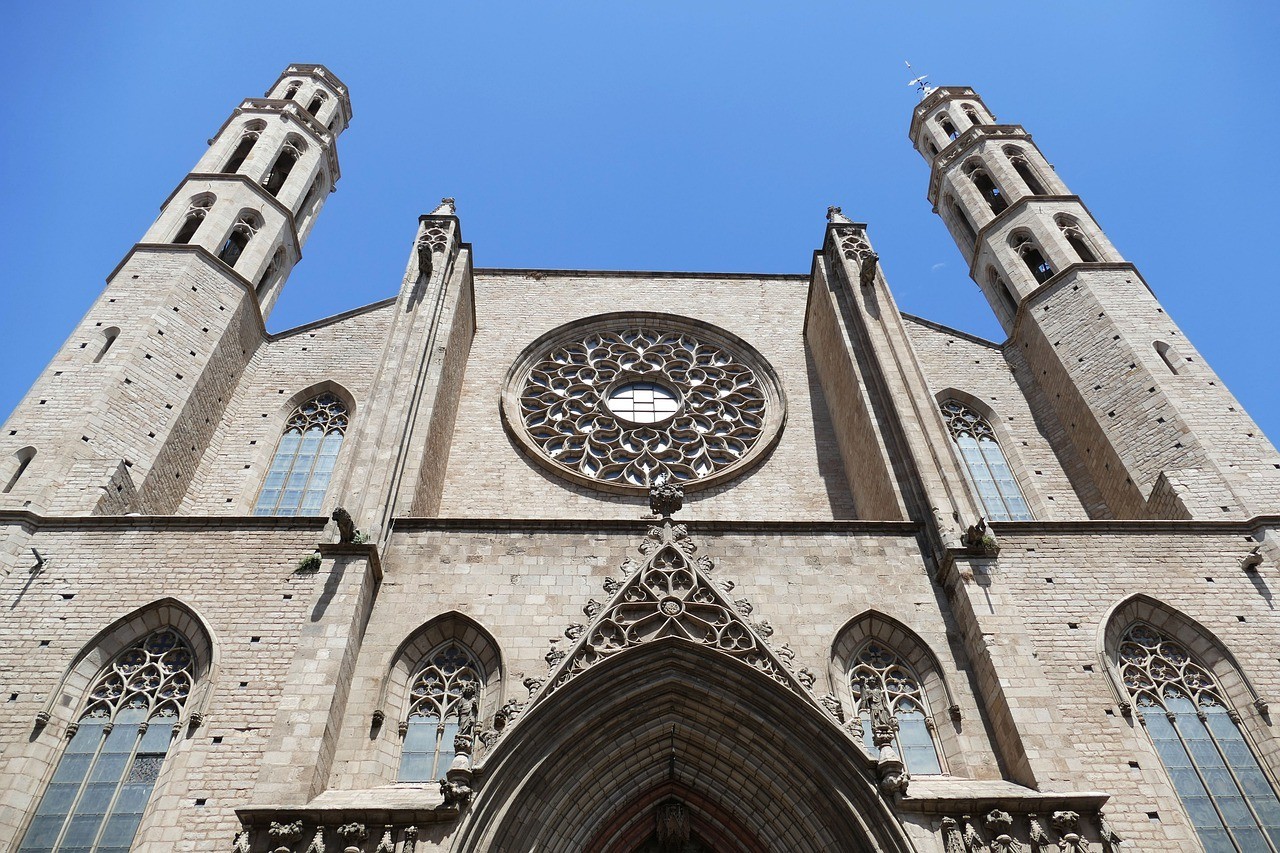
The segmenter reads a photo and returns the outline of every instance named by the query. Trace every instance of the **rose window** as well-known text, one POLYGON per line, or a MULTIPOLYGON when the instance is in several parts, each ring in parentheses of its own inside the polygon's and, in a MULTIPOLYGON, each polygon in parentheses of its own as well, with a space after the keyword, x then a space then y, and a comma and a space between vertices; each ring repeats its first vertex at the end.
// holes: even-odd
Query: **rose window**
POLYGON ((614 491, 641 491, 664 479, 697 489, 742 470, 773 442, 781 426, 784 409, 782 393, 770 368, 754 350, 726 333, 676 317, 628 314, 558 329, 531 345, 512 368, 502 406, 508 427, 542 465, 594 487, 614 491))

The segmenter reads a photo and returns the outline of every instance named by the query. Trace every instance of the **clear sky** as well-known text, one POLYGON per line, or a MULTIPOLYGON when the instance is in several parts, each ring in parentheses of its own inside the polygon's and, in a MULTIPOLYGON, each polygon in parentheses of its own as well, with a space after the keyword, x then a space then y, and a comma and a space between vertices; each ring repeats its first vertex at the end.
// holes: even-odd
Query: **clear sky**
POLYGON ((904 58, 941 84, 974 86, 1001 121, 1023 124, 1125 256, 1137 265, 1175 319, 1273 439, 1280 440, 1277 231, 1280 47, 1280 4, 1080 0, 1074 3, 805 0, 798 2, 420 2, 408 3, 22 3, 5 10, 6 48, 0 55, 7 91, 0 126, 0 251, 4 298, 0 327, 0 418, 13 408, 204 148, 205 142, 243 97, 260 96, 289 62, 325 63, 350 86, 356 116, 339 144, 343 174, 268 325, 276 331, 395 294, 419 216, 451 194, 479 266, 782 272, 807 273, 829 203, 865 222, 902 309, 998 341, 1000 330, 925 196, 928 170, 905 137, 914 97, 904 58))

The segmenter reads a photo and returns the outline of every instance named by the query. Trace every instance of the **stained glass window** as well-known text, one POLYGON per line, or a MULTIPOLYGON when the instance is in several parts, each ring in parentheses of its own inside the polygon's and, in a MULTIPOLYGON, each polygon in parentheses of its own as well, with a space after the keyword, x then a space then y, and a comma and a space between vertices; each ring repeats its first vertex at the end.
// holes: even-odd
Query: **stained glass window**
POLYGON ((348 423, 347 406, 333 394, 324 393, 300 405, 289 418, 256 503, 254 514, 260 516, 318 515, 329 483, 348 423))
POLYGON ((475 690, 474 700, 480 708, 483 670, 468 649, 452 641, 439 647, 425 658, 412 678, 410 690, 410 707, 406 721, 402 723, 403 741, 399 781, 404 782, 434 781, 444 777, 454 758, 454 740, 459 728, 458 709, 468 685, 475 690))
POLYGON ((1032 516, 1015 477, 988 421, 973 409, 955 400, 947 400, 940 408, 982 503, 988 520, 997 521, 1017 521, 1032 520, 1032 516))
POLYGON ((933 733, 933 724, 919 680, 909 665, 896 653, 873 639, 862 646, 849 673, 850 687, 855 703, 856 716, 860 720, 866 749, 873 754, 877 751, 873 741, 870 713, 866 699, 869 689, 883 692, 885 706, 893 713, 898 725, 894 746, 910 774, 938 774, 942 772, 933 733))
POLYGON ((1174 787, 1206 851, 1280 851, 1280 801, 1240 729, 1238 715, 1229 706, 1208 670, 1179 643, 1148 624, 1137 622, 1122 636, 1118 662, 1122 677, 1174 787))
POLYGON ((175 728, 192 685, 193 653, 184 638, 171 628, 160 628, 120 654, 94 683, 87 708, 72 728, 70 740, 21 844, 18 853, 128 853, 162 765, 175 728))

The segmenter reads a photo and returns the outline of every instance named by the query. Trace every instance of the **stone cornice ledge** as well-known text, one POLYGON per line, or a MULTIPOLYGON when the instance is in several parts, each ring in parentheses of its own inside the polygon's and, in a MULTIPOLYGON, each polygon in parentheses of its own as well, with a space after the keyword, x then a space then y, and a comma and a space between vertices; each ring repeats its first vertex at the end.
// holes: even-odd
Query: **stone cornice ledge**
POLYGON ((318 546, 318 550, 322 558, 350 557, 363 558, 368 561, 375 581, 381 581, 383 574, 378 548, 375 543, 323 543, 318 546))
POLYGON ((182 530, 196 528, 321 531, 330 519, 326 516, 273 517, 269 516, 161 516, 152 515, 45 516, 26 510, 0 510, 0 523, 15 523, 28 524, 38 529, 63 529, 78 528, 101 529, 137 529, 142 528, 182 530))
POLYGON ((1002 536, 1013 537, 1027 535, 1144 535, 1178 533, 1221 534, 1251 534, 1260 527, 1280 526, 1280 515, 1262 515, 1247 519, 1225 520, 1184 520, 1172 519, 1138 520, 1020 521, 990 522, 991 529, 998 541, 1002 536))
POLYGON ((1042 814, 1047 818, 1052 811, 1069 809, 1084 814, 1096 813, 1110 798, 1110 794, 1092 791, 1072 792, 1040 792, 1001 780, 975 780, 956 777, 913 777, 906 797, 897 801, 896 807, 899 811, 930 814, 986 813, 995 807, 1016 814, 1042 814))
MULTIPOLYGON (((660 523, 659 518, 646 516, 629 519, 488 518, 398 517, 393 520, 393 533, 432 531, 541 531, 562 533, 585 532, 611 532, 633 534, 644 531, 642 525, 660 523)), ((921 524, 910 521, 879 521, 857 520, 824 521, 734 520, 699 520, 676 518, 676 522, 686 525, 692 534, 768 534, 791 533, 914 536, 922 530, 921 524)))

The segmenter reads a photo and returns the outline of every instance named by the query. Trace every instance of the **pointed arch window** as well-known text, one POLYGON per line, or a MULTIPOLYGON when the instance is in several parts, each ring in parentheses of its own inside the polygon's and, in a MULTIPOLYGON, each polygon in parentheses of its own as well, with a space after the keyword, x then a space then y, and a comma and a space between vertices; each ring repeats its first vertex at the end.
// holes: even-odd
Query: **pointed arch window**
POLYGON ((975 410, 952 398, 941 405, 943 416, 985 510, 987 519, 994 521, 1018 521, 1033 520, 1029 508, 989 422, 975 410))
POLYGON ((1078 221, 1068 216, 1062 215, 1055 218, 1055 223, 1059 228, 1064 237, 1081 261, 1087 263, 1096 262, 1098 258, 1092 249, 1086 236, 1078 221))
POLYGON ((86 709, 70 730, 70 740, 22 842, 18 853, 128 853, 193 685, 194 656, 186 638, 168 626, 155 631, 119 654, 93 684, 86 709))
POLYGON ((296 134, 291 134, 287 137, 283 147, 263 182, 265 189, 273 195, 278 195, 284 184, 306 148, 306 144, 296 134))
POLYGON ((262 122, 253 122, 246 126, 240 140, 228 161, 222 170, 223 173, 235 173, 244 162, 258 141, 265 126, 262 122))
POLYGON ((459 726, 467 719, 479 720, 485 672, 471 651, 456 641, 449 641, 436 648, 421 663, 411 681, 409 712, 400 725, 403 742, 399 778, 400 782, 430 782, 444 777, 455 757, 455 738, 472 736, 459 726))
POLYGON ((1208 669, 1170 636, 1143 622, 1134 622, 1121 637, 1117 662, 1122 678, 1186 812, 1206 851, 1280 851, 1280 800, 1240 728, 1240 717, 1230 706, 1208 669))
POLYGON ((203 194, 192 199, 184 216, 182 224, 173 240, 174 244, 189 244, 214 204, 215 198, 209 194, 203 194))
POLYGON ((1 493, 6 494, 10 493, 18 483, 37 454, 36 448, 27 446, 18 451, 13 457, 13 472, 9 477, 1 493))
POLYGON ((1040 250, 1028 235, 1022 233, 1011 236, 1010 245, 1021 258, 1034 279, 1039 283, 1044 283, 1053 276, 1055 272, 1052 266, 1044 257, 1040 250))
POLYGON ((229 266, 234 267, 242 255, 244 251, 261 226, 261 219, 251 211, 244 211, 239 217, 219 251, 218 258, 229 266))
POLYGON ((348 409, 345 403, 332 394, 326 392, 298 406, 288 420, 254 509, 254 514, 260 516, 290 516, 319 514, 349 420, 348 409))
POLYGON ((1046 195, 1047 191, 1035 173, 1026 155, 1020 148, 1010 146, 1003 149, 1015 170, 1027 185, 1029 191, 1034 195, 1046 195))
POLYGON ((919 678, 902 657, 874 638, 864 644, 855 656, 849 674, 849 684, 855 706, 855 717, 859 720, 866 749, 875 755, 869 701, 872 691, 879 691, 883 697, 885 707, 893 714, 897 727, 894 746, 911 774, 942 774, 938 750, 933 733, 934 725, 919 678))

